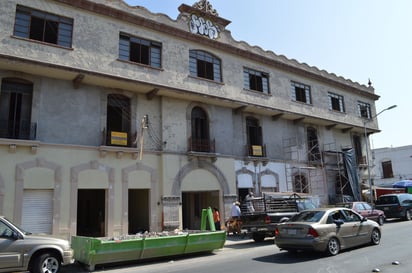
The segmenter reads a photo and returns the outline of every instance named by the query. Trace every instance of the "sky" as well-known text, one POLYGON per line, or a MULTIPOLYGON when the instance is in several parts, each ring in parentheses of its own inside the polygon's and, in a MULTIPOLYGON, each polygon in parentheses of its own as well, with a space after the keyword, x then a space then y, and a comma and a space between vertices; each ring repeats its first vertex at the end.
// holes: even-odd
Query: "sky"
MULTIPOLYGON (((412 42, 412 0, 347 0, 343 1, 323 0, 210 0, 209 2, 221 17, 232 22, 226 27, 236 41, 244 41, 253 46, 258 46, 262 48, 312 66, 365 85, 371 81, 376 93, 380 97, 376 104, 377 113, 393 105, 398 107, 383 112, 377 116, 381 132, 373 134, 370 139, 372 148, 396 147, 412 145, 412 126, 408 124, 410 105, 412 98, 412 90, 406 79, 412 76, 412 42)), ((154 13, 163 13, 175 20, 179 14, 178 7, 182 4, 192 5, 199 0, 124 0, 130 6, 142 6, 154 13)))

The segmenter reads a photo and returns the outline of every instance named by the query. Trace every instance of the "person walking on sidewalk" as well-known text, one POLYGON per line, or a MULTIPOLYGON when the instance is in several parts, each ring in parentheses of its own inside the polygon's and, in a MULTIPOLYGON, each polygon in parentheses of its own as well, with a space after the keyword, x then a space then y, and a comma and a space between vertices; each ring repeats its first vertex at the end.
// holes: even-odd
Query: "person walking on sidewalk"
POLYGON ((231 231, 234 234, 240 234, 241 232, 241 224, 240 219, 241 213, 240 206, 240 202, 236 201, 237 202, 233 203, 231 210, 231 217, 227 222, 227 233, 228 235, 231 231))
POLYGON ((213 209, 213 217, 216 231, 221 230, 221 226, 219 210, 215 207, 213 209))

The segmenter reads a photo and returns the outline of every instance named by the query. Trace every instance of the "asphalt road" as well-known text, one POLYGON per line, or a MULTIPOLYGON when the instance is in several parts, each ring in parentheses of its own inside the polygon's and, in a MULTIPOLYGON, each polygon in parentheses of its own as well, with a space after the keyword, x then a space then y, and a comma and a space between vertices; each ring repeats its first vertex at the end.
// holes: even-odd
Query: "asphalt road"
MULTIPOLYGON (((412 221, 407 222, 399 221, 390 221, 383 226, 381 245, 375 246, 368 246, 347 250, 334 257, 328 257, 318 253, 304 253, 290 254, 284 251, 280 251, 274 244, 274 240, 269 238, 261 243, 255 243, 252 239, 229 236, 224 248, 216 251, 212 254, 204 254, 191 256, 168 258, 151 261, 127 263, 129 264, 97 266, 95 272, 109 272, 124 273, 128 272, 147 273, 194 273, 269 273, 277 272, 300 273, 362 273, 371 272, 412 273, 412 267, 412 221)), ((63 268, 62 273, 84 273, 89 271, 77 264, 63 268)))

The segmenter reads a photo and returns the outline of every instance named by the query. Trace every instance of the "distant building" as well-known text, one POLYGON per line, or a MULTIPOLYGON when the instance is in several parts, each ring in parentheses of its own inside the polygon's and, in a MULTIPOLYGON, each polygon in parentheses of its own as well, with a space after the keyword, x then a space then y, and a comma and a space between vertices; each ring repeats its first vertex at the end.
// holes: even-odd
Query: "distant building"
MULTIPOLYGON (((368 134, 378 132, 375 104, 379 97, 371 85, 366 86, 232 38, 228 26, 231 22, 220 17, 208 1, 198 1, 191 6, 183 4, 178 7, 180 13, 175 20, 142 7, 132 7, 120 0, 8 0, 0 2, 0 152, 0 212, 30 231, 60 235, 113 236, 150 230, 196 229, 200 227, 201 209, 209 206, 220 208, 222 221, 229 217, 232 203, 243 198, 251 190, 258 196, 264 191, 275 191, 305 193, 317 196, 322 204, 333 202, 342 194, 351 194, 366 182, 364 123, 368 134), (342 159, 343 151, 354 150, 353 166, 356 173, 350 183, 342 159)), ((258 31, 271 31, 261 26, 255 26, 258 31)))
POLYGON ((372 150, 373 160, 374 164, 371 173, 371 178, 373 181, 375 186, 389 187, 395 182, 402 180, 408 179, 412 179, 412 144, 407 146, 374 149, 372 150))

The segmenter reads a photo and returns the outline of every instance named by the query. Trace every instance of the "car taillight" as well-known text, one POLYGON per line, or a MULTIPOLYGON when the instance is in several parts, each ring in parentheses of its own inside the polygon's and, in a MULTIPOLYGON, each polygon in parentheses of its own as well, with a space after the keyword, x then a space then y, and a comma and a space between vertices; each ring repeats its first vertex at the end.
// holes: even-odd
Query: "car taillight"
POLYGON ((275 232, 274 233, 276 238, 280 233, 278 229, 279 228, 275 228, 275 232))
POLYGON ((309 227, 308 232, 307 234, 313 236, 311 237, 315 237, 315 238, 319 236, 319 235, 315 229, 311 228, 310 229, 309 227))
POLYGON ((266 215, 265 222, 266 224, 270 224, 271 222, 270 216, 266 215))
POLYGON ((402 211, 402 206, 398 205, 398 210, 401 211, 402 211))

